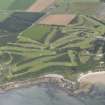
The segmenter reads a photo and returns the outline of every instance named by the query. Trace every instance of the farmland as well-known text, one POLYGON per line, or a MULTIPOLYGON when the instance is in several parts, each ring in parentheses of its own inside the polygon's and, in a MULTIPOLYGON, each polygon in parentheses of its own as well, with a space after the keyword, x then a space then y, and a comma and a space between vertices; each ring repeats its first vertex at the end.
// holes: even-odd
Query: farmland
POLYGON ((64 14, 66 15, 58 14, 56 15, 51 15, 40 21, 39 24, 48 25, 54 25, 65 26, 69 24, 71 22, 73 21, 71 20, 74 20, 76 16, 74 15, 64 14))
MULTIPOLYGON (((92 0, 87 2, 79 2, 80 1, 78 0, 78 2, 71 2, 73 1, 71 0, 70 1, 66 0, 60 0, 62 1, 58 1, 57 6, 57 7, 54 11, 53 9, 53 13, 65 13, 65 12, 73 14, 78 14, 91 15, 95 15, 97 11, 97 10, 100 6, 101 4, 100 3, 96 1, 97 2, 92 2, 92 0)), ((76 0, 73 0, 74 1, 76 0)))
POLYGON ((7 42, 11 41, 15 41, 19 33, 23 31, 33 24, 33 22, 37 21, 40 17, 44 15, 44 13, 34 13, 20 12, 14 12, 16 13, 12 13, 8 18, 4 19, 4 21, 1 21, 0 26, 0 28, 1 32, 0 30, 1 40, 0 38, 1 42, 1 43, 6 41, 7 42))
POLYGON ((26 9, 36 1, 34 0, 0 0, 0 10, 25 10, 26 9))
POLYGON ((43 11, 55 2, 55 0, 37 0, 34 4, 27 9, 28 12, 42 12, 43 11))
POLYGON ((11 15, 11 16, 1 23, 0 28, 3 29, 8 30, 6 31, 16 32, 20 32, 24 30, 26 28, 32 25, 32 23, 39 19, 43 14, 44 13, 30 13, 20 12, 16 12, 11 15))
POLYGON ((9 6, 16 0, 0 0, 0 10, 8 10, 9 6))
POLYGON ((54 5, 53 9, 49 9, 43 12, 43 8, 40 12, 31 11, 27 11, 31 7, 33 6, 33 2, 37 3, 36 2, 35 0, 26 1, 24 5, 23 2, 25 0, 19 1, 15 1, 15 0, 10 4, 8 4, 9 10, 15 9, 22 10, 26 10, 24 11, 17 11, 19 12, 14 11, 10 12, 8 11, 9 14, 6 14, 6 16, 1 15, 0 20, 1 18, 0 27, 0 79, 0 83, 10 81, 20 80, 24 80, 32 78, 36 78, 41 75, 49 73, 56 73, 61 74, 65 77, 69 79, 76 76, 80 73, 82 72, 86 72, 90 70, 95 70, 99 64, 99 62, 104 60, 105 46, 105 41, 103 40, 105 36, 105 23, 101 20, 100 20, 94 15, 96 10, 96 9, 100 4, 97 3, 97 0, 95 3, 87 4, 91 7, 89 11, 85 13, 89 8, 82 3, 77 3, 69 4, 73 6, 68 8, 67 7, 68 3, 63 1, 63 0, 54 5), (65 17, 60 17, 65 15, 64 13, 68 14, 71 17, 73 13, 75 17, 75 19, 65 17), (46 17, 53 16, 55 15, 55 17, 53 21, 52 18, 48 20, 44 23, 43 20, 46 20, 46 17), (104 55, 102 57, 98 57, 96 56, 101 53, 104 55), (13 4, 18 4, 14 7, 13 4), (49 10, 49 14, 47 13, 49 10), (48 23, 53 22, 50 24, 48 23), (63 14, 61 15, 58 14, 63 14), (92 65, 90 64, 93 63, 92 65))
POLYGON ((24 10, 28 8, 28 7, 34 3, 35 3, 36 0, 14 0, 14 1, 11 5, 10 7, 9 5, 9 10, 24 10))

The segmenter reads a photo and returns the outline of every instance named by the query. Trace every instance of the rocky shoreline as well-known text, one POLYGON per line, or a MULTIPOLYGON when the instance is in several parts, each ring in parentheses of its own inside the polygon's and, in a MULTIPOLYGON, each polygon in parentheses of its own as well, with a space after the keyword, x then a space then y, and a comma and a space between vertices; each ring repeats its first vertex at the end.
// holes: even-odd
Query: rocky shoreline
POLYGON ((84 92, 86 93, 90 91, 92 87, 92 85, 88 85, 90 84, 80 87, 80 86, 79 82, 75 81, 71 81, 66 79, 62 76, 51 74, 52 75, 42 76, 40 77, 35 80, 35 79, 28 80, 24 81, 19 81, 7 83, 3 85, 0 85, 0 93, 4 93, 11 90, 21 88, 26 88, 36 85, 40 85, 38 86, 52 84, 54 86, 56 86, 61 89, 68 93, 70 95, 77 95, 81 93, 85 93, 84 92))

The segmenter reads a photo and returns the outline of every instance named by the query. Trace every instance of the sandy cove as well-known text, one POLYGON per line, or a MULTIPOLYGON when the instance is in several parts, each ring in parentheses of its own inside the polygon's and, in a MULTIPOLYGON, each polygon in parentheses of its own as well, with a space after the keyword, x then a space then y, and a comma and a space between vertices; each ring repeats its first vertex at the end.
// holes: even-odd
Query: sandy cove
POLYGON ((78 80, 79 83, 81 84, 85 83, 96 84, 100 84, 105 85, 105 71, 101 71, 99 72, 92 72, 82 75, 78 80))

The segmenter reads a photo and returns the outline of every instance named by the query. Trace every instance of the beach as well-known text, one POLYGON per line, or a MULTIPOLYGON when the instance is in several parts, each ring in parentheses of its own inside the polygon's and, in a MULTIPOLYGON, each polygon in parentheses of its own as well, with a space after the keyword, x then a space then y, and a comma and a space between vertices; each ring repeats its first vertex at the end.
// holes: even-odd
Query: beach
POLYGON ((81 76, 80 77, 78 80, 78 81, 80 84, 87 83, 96 84, 100 84, 105 85, 105 71, 100 71, 98 72, 92 72, 85 74, 81 76))

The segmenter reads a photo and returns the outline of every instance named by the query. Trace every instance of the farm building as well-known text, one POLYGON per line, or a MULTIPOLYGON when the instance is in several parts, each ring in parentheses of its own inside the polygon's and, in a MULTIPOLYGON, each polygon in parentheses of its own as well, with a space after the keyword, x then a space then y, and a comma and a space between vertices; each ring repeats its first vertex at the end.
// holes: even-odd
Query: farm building
POLYGON ((39 24, 46 25, 54 25, 57 26, 55 25, 59 26, 57 25, 62 26, 66 26, 73 21, 76 17, 76 15, 64 14, 58 14, 54 15, 50 15, 39 21, 39 24))

